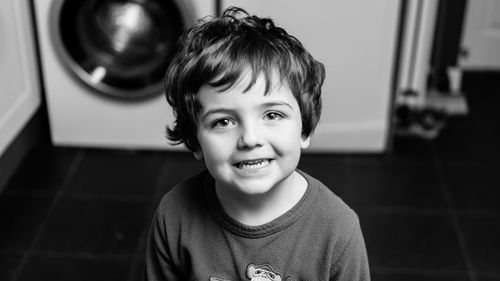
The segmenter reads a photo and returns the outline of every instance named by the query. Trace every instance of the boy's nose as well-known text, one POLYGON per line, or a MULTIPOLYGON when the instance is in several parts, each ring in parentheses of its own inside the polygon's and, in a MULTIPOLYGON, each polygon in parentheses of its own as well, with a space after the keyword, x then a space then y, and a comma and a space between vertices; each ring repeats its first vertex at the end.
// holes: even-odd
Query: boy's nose
POLYGON ((263 143, 262 133, 262 129, 258 126, 255 124, 246 124, 240 128, 240 134, 238 142, 238 148, 243 149, 247 149, 257 147, 262 145, 263 143))

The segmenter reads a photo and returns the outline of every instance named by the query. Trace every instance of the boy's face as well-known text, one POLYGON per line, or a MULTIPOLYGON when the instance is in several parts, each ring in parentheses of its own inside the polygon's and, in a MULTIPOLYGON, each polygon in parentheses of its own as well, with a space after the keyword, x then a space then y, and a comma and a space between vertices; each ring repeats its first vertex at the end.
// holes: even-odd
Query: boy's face
POLYGON ((245 195, 262 195, 280 185, 294 184, 292 174, 297 167, 302 149, 309 146, 309 138, 301 137, 302 127, 301 113, 297 102, 291 91, 287 86, 273 85, 270 93, 264 96, 265 80, 261 74, 251 89, 244 93, 247 84, 245 79, 239 84, 224 92, 219 92, 214 88, 207 86, 201 88, 198 94, 198 98, 202 107, 198 121, 197 136, 201 150, 195 153, 195 157, 199 159, 204 158, 207 168, 215 179, 218 190, 238 196, 245 195))

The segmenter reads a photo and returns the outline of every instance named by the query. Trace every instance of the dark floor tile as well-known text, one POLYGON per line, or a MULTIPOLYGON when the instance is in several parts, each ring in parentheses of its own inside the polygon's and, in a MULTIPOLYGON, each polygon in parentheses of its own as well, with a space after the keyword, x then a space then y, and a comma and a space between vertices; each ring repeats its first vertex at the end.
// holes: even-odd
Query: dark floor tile
POLYGON ((153 193, 165 158, 163 153, 158 152, 123 151, 113 150, 86 150, 78 170, 70 181, 66 191, 70 194, 87 196, 92 195, 115 197, 129 197, 149 200, 153 193))
POLYGON ((139 243, 136 250, 133 264, 130 269, 130 275, 128 281, 142 281, 143 279, 145 269, 146 243, 150 225, 152 219, 147 221, 145 231, 143 232, 143 236, 139 239, 139 243))
POLYGON ((312 154, 304 153, 301 158, 298 168, 303 171, 324 183, 329 188, 335 193, 340 193, 345 185, 346 186, 348 169, 347 167, 346 156, 337 154, 312 154))
MULTIPOLYGON (((500 97, 498 94, 500 87, 498 72, 492 76, 491 73, 478 73, 474 74, 469 72, 464 75, 462 86, 463 91, 465 94, 471 112, 476 113, 473 117, 483 117, 485 113, 490 113, 498 119, 499 114, 497 107, 500 102, 500 97)), ((485 119, 485 122, 492 123, 490 119, 485 119)))
POLYGON ((42 252, 47 251, 80 252, 98 254, 133 255, 135 251, 144 228, 151 217, 149 203, 105 200, 63 199, 55 209, 46 226, 38 242, 35 246, 36 250, 42 252))
POLYGON ((371 280, 374 281, 436 281, 471 281, 465 272, 460 272, 450 273, 437 271, 435 272, 414 272, 402 273, 397 271, 391 272, 390 270, 383 272, 377 272, 375 268, 373 271, 372 269, 371 280))
POLYGON ((34 238, 52 203, 52 199, 49 197, 41 197, 17 196, 5 194, 0 197, 0 250, 24 250, 28 249, 34 238))
POLYGON ((483 91, 466 94, 468 105, 470 109, 468 114, 469 118, 472 122, 480 122, 483 124, 493 126, 491 125, 495 125, 494 120, 498 120, 500 116, 500 113, 497 109, 499 103, 500 105, 500 97, 498 97, 498 91, 492 92, 487 91, 483 91))
POLYGON ((10 280, 13 276, 23 257, 23 254, 14 254, 0 253, 0 280, 4 280, 6 281, 10 280))
POLYGON ((477 276, 477 281, 500 281, 500 276, 496 274, 495 275, 487 274, 481 275, 483 274, 479 274, 479 276, 477 276))
POLYGON ((54 194, 61 186, 67 175, 68 171, 79 152, 79 149, 62 148, 48 147, 44 146, 37 148, 29 153, 10 180, 7 185, 6 192, 26 192, 32 194, 36 193, 40 194, 54 194))
POLYGON ((29 259, 25 265, 17 281, 38 281, 42 280, 61 281, 122 281, 127 280, 129 267, 131 262, 127 259, 102 259, 74 257, 62 257, 40 256, 34 256, 29 259))
POLYGON ((196 160, 191 152, 170 152, 165 155, 165 164, 161 173, 160 178, 158 182, 158 188, 155 192, 156 196, 155 201, 156 204, 159 198, 169 191, 173 187, 179 183, 191 177, 196 175, 202 171, 206 169, 205 165, 203 160, 196 160))
POLYGON ((386 162, 392 161, 393 162, 408 164, 422 164, 427 165, 432 162, 432 155, 430 147, 430 141, 425 139, 415 137, 407 136, 397 136, 392 139, 392 146, 388 152, 384 155, 382 155, 381 159, 386 158, 386 162))
POLYGON ((499 100, 500 98, 497 94, 500 90, 500 77, 498 71, 493 71, 489 70, 483 71, 474 70, 472 71, 464 71, 463 76, 462 84, 462 88, 465 93, 471 94, 475 94, 474 96, 484 97, 485 95, 489 96, 493 99, 499 100))
POLYGON ((498 157, 500 157, 500 150, 497 148, 500 141, 500 132, 498 129, 498 121, 500 121, 500 111, 497 110, 499 101, 482 101, 477 103, 475 99, 469 99, 470 103, 470 111, 467 116, 450 118, 438 137, 434 142, 433 146, 437 156, 445 162, 496 164, 498 157))
POLYGON ((145 261, 144 259, 140 259, 136 265, 136 266, 130 274, 128 281, 143 281, 145 269, 145 261))
MULTIPOLYGON (((451 117, 448 122, 443 133, 444 137, 448 135, 455 136, 462 135, 462 138, 453 141, 457 142, 463 141, 468 142, 473 142, 478 139, 485 139, 490 138, 497 139, 500 135, 498 131, 496 122, 500 117, 500 115, 495 116, 488 116, 487 110, 473 108, 466 116, 461 116, 451 117)), ((495 114, 498 114, 495 107, 495 114)))
POLYGON ((402 163, 398 162, 393 162, 390 164, 377 164, 375 163, 367 164, 364 159, 357 158, 350 163, 348 173, 347 181, 342 188, 341 197, 350 205, 354 207, 391 207, 414 208, 425 208, 442 209, 447 207, 437 174, 431 165, 402 163))
POLYGON ((465 265, 451 220, 448 216, 406 214, 382 213, 373 213, 359 212, 360 220, 367 248, 370 264, 374 267, 416 271, 442 271, 465 272, 465 265))
POLYGON ((500 214, 482 214, 462 214, 460 217, 460 223, 464 233, 465 241, 474 269, 480 274, 488 276, 496 275, 496 278, 500 277, 500 214))
POLYGON ((497 78, 493 79, 484 73, 480 74, 467 73, 464 77, 463 82, 463 87, 469 110, 468 115, 461 117, 454 117, 449 119, 445 128, 436 141, 436 146, 440 156, 445 160, 449 161, 478 162, 486 162, 495 163, 499 155, 499 151, 496 146, 500 141, 500 133, 498 129, 498 121, 500 121, 500 111, 497 109, 500 102, 500 97, 498 94, 499 83, 497 78))
POLYGON ((498 148, 499 139, 494 139, 483 133, 481 131, 475 130, 469 132, 457 130, 458 132, 444 130, 442 133, 433 145, 437 156, 443 163, 471 163, 488 164, 492 165, 496 164, 500 155, 500 150, 498 148))
POLYGON ((497 165, 493 166, 473 164, 461 165, 450 165, 443 166, 443 171, 449 191, 453 206, 459 210, 493 210, 500 211, 500 204, 497 202, 500 197, 500 173, 497 165))

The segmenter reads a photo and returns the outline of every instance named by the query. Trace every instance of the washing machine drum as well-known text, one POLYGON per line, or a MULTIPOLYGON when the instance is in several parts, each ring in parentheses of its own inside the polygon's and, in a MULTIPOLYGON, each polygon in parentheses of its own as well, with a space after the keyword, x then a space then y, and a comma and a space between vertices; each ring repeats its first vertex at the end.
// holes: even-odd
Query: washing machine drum
POLYGON ((54 32, 61 49, 60 55, 66 65, 80 80, 100 93, 121 98, 137 98, 160 94, 163 85, 162 81, 169 61, 169 56, 175 45, 177 39, 186 26, 185 12, 173 1, 163 0, 86 0, 62 0, 55 11, 54 32))

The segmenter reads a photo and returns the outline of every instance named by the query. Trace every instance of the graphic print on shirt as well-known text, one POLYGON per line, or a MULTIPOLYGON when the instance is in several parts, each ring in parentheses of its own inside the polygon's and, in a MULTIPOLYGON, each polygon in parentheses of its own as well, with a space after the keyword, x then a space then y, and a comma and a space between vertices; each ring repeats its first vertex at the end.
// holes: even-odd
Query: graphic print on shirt
MULTIPOLYGON (((249 264, 246 269, 246 273, 248 280, 253 281, 284 281, 288 280, 292 281, 293 279, 290 275, 285 279, 283 279, 281 274, 277 273, 270 265, 266 264, 263 265, 249 264)), ((209 281, 232 281, 230 280, 213 277, 210 277, 209 281)))

